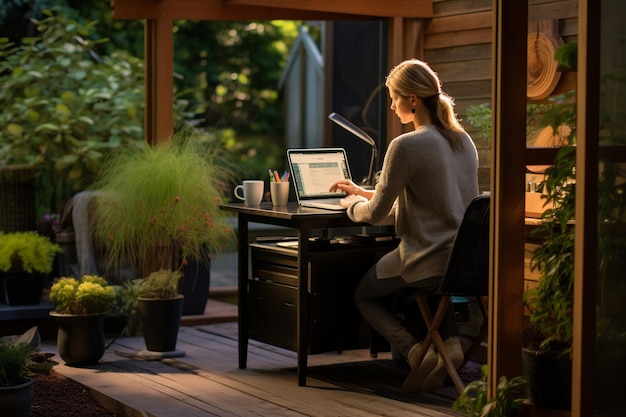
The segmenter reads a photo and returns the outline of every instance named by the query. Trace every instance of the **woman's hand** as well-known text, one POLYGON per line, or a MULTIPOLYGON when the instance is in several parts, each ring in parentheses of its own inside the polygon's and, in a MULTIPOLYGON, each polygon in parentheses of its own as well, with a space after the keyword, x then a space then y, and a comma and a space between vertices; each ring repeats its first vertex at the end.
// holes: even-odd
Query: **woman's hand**
POLYGON ((357 201, 366 201, 370 200, 373 196, 374 192, 373 190, 367 190, 357 185, 350 180, 346 179, 341 180, 337 181, 330 186, 329 189, 330 192, 342 191, 351 196, 359 196, 363 198, 357 201))
POLYGON ((355 184, 351 180, 345 179, 334 182, 329 188, 329 191, 332 192, 342 191, 349 195, 361 195, 361 191, 365 191, 363 189, 355 184))

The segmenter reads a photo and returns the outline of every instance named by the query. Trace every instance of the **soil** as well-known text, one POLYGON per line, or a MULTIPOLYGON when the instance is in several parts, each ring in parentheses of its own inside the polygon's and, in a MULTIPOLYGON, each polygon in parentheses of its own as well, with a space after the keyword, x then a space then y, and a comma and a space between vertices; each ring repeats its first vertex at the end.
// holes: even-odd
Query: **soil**
POLYGON ((39 374, 35 376, 35 381, 33 391, 33 400, 30 411, 29 417, 117 417, 117 415, 109 411, 100 405, 91 395, 89 391, 82 385, 75 381, 53 372, 49 375, 39 374))

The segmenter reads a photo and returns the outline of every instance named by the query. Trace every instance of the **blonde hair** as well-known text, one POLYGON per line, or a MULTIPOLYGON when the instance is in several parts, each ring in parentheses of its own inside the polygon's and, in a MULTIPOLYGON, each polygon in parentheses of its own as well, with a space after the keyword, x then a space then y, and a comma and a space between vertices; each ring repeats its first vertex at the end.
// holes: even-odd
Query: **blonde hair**
POLYGON ((428 110, 434 125, 446 139, 454 150, 462 149, 461 135, 466 132, 458 120, 454 111, 454 99, 443 91, 439 77, 425 62, 417 59, 410 59, 404 61, 392 68, 387 77, 385 84, 390 91, 405 97, 414 94, 421 99, 428 110))

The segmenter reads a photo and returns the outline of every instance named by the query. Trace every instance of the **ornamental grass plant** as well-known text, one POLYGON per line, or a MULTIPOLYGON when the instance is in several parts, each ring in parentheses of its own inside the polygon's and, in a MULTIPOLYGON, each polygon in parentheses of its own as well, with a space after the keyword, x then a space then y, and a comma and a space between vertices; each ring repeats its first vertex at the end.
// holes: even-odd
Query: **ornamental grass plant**
POLYGON ((29 368, 31 348, 28 344, 22 342, 14 344, 0 342, 0 387, 6 387, 15 386, 25 382, 26 378, 31 374, 29 368))
POLYGON ((178 271, 161 270, 152 273, 138 283, 138 296, 142 298, 156 298, 163 299, 176 297, 179 293, 179 286, 183 275, 178 271))
POLYGON ((151 273, 162 269, 179 270, 189 259, 200 260, 203 252, 215 253, 224 249, 235 236, 224 221, 226 215, 219 207, 231 176, 221 149, 197 133, 190 131, 174 134, 170 141, 139 149, 131 147, 123 148, 108 161, 95 183, 98 193, 94 229, 95 238, 103 253, 106 268, 118 269, 130 265, 136 272, 136 277, 146 277, 151 273))

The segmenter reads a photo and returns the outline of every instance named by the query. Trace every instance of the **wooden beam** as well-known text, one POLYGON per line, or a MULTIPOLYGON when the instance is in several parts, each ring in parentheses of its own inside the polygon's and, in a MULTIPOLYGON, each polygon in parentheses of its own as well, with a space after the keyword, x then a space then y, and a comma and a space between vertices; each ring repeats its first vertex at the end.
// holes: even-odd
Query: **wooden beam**
MULTIPOLYGON (((404 18, 397 17, 389 19, 388 30, 388 62, 389 70, 394 66, 407 59, 414 58, 423 59, 423 39, 424 23, 423 19, 404 18)), ((388 120, 386 132, 387 136, 387 143, 397 136, 409 130, 410 126, 404 126, 397 122, 397 118, 394 112, 388 106, 386 118, 388 120)))
POLYGON ((367 20, 379 18, 398 16, 409 17, 433 17, 433 11, 432 0, 398 0, 383 2, 378 0, 227 0, 111 0, 113 9, 113 17, 120 19, 156 19, 160 18, 206 20, 273 20, 277 19, 296 20, 367 20))
POLYGON ((572 417, 592 416, 596 411, 596 368, 595 364, 596 324, 596 292, 598 276, 598 176, 600 117, 600 70, 601 54, 605 52, 601 46, 601 6, 595 1, 581 0, 579 4, 578 81, 576 102, 581 104, 577 105, 576 188, 575 211, 576 220, 574 256, 574 279, 572 369, 572 417))
POLYGON ((526 60, 527 16, 528 0, 493 0, 494 19, 492 103, 493 114, 491 192, 492 197, 491 224, 492 250, 489 299, 488 374, 488 398, 494 398, 500 376, 514 377, 522 374, 521 354, 523 327, 523 310, 522 295, 524 288, 524 243, 525 237, 524 188, 526 135, 526 70, 526 60))
POLYGON ((171 19, 150 19, 145 22, 145 106, 144 136, 150 145, 168 140, 173 132, 173 94, 174 89, 173 80, 173 64, 174 60, 173 41, 173 23, 171 19))
POLYGON ((380 17, 428 18, 433 17, 433 9, 432 0, 395 0, 391 1, 371 0, 286 0, 279 1, 274 0, 225 0, 225 4, 234 5, 257 6, 274 7, 278 4, 285 8, 300 10, 318 11, 322 11, 345 14, 356 14, 380 17))

